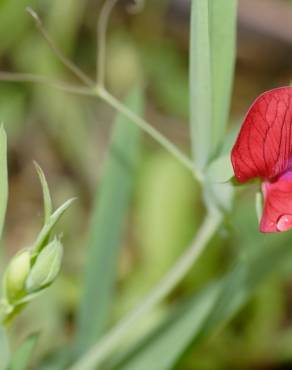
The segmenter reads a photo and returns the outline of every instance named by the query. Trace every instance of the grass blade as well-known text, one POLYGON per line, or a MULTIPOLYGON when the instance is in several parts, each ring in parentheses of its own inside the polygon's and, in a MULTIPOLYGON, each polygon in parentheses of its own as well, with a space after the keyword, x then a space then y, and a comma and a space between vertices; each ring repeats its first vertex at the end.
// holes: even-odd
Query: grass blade
POLYGON ((192 152, 196 165, 202 170, 205 166, 209 158, 211 147, 211 137, 210 137, 212 117, 212 95, 211 76, 210 53, 209 26, 209 12, 207 0, 193 0, 191 3, 190 60, 190 123, 192 148, 192 152))
MULTIPOLYGON (((78 316, 77 343, 76 351, 79 355, 91 344, 97 340, 103 332, 108 322, 110 305, 113 294, 113 288, 116 275, 116 267, 119 247, 121 243, 122 231, 128 207, 139 148, 139 141, 140 133, 138 128, 121 115, 118 115, 115 124, 109 153, 105 165, 103 178, 99 187, 93 212, 89 241, 88 257, 82 289, 83 293, 80 309, 78 316)), ((136 88, 130 93, 125 102, 127 106, 137 114, 142 115, 143 105, 141 89, 136 88)))
POLYGON ((204 168, 210 158, 218 148, 223 139, 228 118, 233 76, 235 55, 236 17, 237 1, 209 0, 203 1, 197 0, 193 0, 191 7, 190 66, 190 117, 192 149, 194 160, 200 169, 204 168))
POLYGON ((263 248, 259 247, 255 253, 244 260, 240 259, 235 266, 224 278, 211 284, 180 307, 164 322, 145 339, 138 343, 115 368, 121 370, 148 370, 155 362, 155 370, 165 370, 172 369, 191 345, 193 349, 217 330, 227 323, 252 295, 259 284, 291 257, 292 253, 286 237, 281 245, 267 245, 267 239, 263 243, 263 248), (167 353, 167 356, 162 356, 161 353, 167 353))
POLYGON ((10 360, 10 353, 8 341, 6 333, 4 328, 0 326, 0 370, 5 370, 10 360))
POLYGON ((212 154, 214 150, 218 150, 218 146, 222 143, 228 118, 234 69, 235 55, 236 31, 236 22, 237 0, 209 0, 210 50, 211 65, 212 87, 212 154))
POLYGON ((4 225, 5 216, 6 212, 8 197, 8 181, 7 158, 7 139, 5 131, 3 126, 1 126, 0 129, 0 174, 1 172, 0 181, 0 237, 1 237, 4 225))
POLYGON ((28 369, 30 360, 31 360, 32 354, 39 336, 38 334, 33 334, 26 338, 26 339, 16 351, 13 355, 12 358, 9 368, 9 370, 24 370, 28 369))

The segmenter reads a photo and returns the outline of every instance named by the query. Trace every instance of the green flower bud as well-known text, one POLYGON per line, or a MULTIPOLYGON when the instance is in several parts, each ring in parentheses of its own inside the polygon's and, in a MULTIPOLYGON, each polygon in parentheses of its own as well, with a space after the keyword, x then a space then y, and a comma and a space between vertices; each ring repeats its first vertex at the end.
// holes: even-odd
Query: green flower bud
POLYGON ((7 268, 4 279, 4 289, 7 300, 11 303, 15 302, 19 298, 25 295, 25 282, 29 274, 31 266, 31 255, 29 250, 21 250, 17 255, 13 257, 7 268))
POLYGON ((37 257, 35 262, 28 277, 26 281, 26 292, 30 293, 38 291, 50 285, 54 281, 60 270, 63 253, 63 248, 61 243, 58 239, 54 239, 54 240, 44 247, 44 248, 37 257))

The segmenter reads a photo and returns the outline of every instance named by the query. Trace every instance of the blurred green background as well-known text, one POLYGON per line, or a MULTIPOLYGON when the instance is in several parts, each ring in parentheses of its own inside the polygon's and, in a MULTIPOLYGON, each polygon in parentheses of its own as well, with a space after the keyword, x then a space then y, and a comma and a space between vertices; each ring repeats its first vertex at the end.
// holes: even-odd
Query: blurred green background
MULTIPOLYGON (((60 227, 64 235, 65 255, 61 276, 51 289, 28 308, 17 320, 11 331, 13 349, 17 347, 28 334, 37 331, 41 333, 34 358, 34 368, 44 368, 73 337, 76 325, 76 311, 81 294, 82 274, 86 262, 88 231, 95 194, 103 174, 103 165, 107 153, 114 113, 108 106, 94 98, 76 96, 31 83, 16 83, 0 82, 0 118, 8 133, 10 193, 4 243, 7 256, 11 256, 20 248, 30 244, 37 233, 42 221, 42 194, 32 163, 35 159, 46 173, 55 204, 58 205, 68 197, 77 196, 78 200, 64 218, 60 227)), ((219 279, 240 255, 242 259, 257 250, 291 244, 291 253, 257 289, 253 296, 236 315, 199 346, 186 352, 177 365, 178 370, 276 370, 292 369, 292 234, 265 236, 259 235, 254 204, 256 186, 237 190, 235 206, 223 227, 206 250, 193 270, 165 303, 156 309, 139 330, 148 330, 179 300, 204 287, 209 281, 219 279)), ((157 282, 175 261, 191 240, 201 222, 204 212, 199 188, 187 171, 147 135, 143 135, 130 203, 119 254, 116 289, 110 312, 111 323, 116 322, 157 282)), ((146 0, 142 11, 133 15, 133 2, 121 0, 112 15, 108 32, 106 78, 108 88, 115 96, 122 97, 137 80, 144 81, 146 92, 145 114, 148 120, 159 130, 185 151, 189 152, 188 103, 189 0, 146 0)), ((102 4, 100 0, 0 0, 0 70, 44 74, 55 79, 76 82, 55 57, 36 29, 24 7, 31 6, 38 12, 50 33, 64 52, 93 78, 95 72, 96 38, 96 20, 102 4)), ((292 2, 287 0, 239 0, 236 69, 229 128, 230 134, 234 136, 248 107, 256 96, 263 91, 281 85, 289 85, 292 74, 292 2)))

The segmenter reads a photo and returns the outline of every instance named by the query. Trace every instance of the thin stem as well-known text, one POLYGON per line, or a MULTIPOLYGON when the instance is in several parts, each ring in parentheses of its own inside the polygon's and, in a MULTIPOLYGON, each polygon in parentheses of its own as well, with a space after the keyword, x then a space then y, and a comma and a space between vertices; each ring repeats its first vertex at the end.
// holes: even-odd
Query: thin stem
POLYGON ((119 0, 106 0, 103 5, 102 9, 101 9, 97 24, 97 48, 96 69, 96 73, 97 85, 103 87, 105 79, 105 71, 106 49, 106 36, 108 25, 109 18, 113 8, 118 1, 119 0))
POLYGON ((182 280, 190 270, 201 254, 205 247, 217 230, 222 220, 222 215, 216 212, 212 212, 207 215, 193 242, 173 267, 160 282, 133 311, 106 335, 102 340, 97 343, 77 362, 69 370, 90 370, 94 369, 104 361, 122 342, 128 333, 134 328, 138 321, 148 313, 151 309, 162 301, 182 280))
POLYGON ((41 75, 32 74, 28 73, 15 73, 0 71, 0 81, 15 82, 30 82, 35 83, 42 84, 56 88, 60 90, 76 94, 85 95, 96 95, 95 93, 90 91, 87 87, 71 85, 61 81, 56 81, 52 80, 48 77, 41 75))
POLYGON ((31 80, 32 82, 47 83, 67 91, 92 96, 96 96, 102 99, 122 114, 128 117, 134 123, 146 132, 164 147, 168 151, 173 155, 187 168, 191 171, 197 180, 201 183, 203 182, 203 174, 195 167, 193 162, 184 154, 170 141, 146 121, 131 111, 118 100, 104 89, 105 51, 106 44, 105 40, 108 21, 112 9, 118 0, 106 0, 101 11, 100 18, 98 24, 98 32, 97 75, 97 87, 83 72, 68 59, 64 55, 57 47, 47 31, 44 27, 39 17, 35 11, 30 8, 26 9, 35 21, 38 28, 46 41, 58 59, 83 82, 89 87, 84 89, 68 86, 47 80, 44 76, 24 75, 17 75, 25 80, 31 80))
POLYGON ((56 45, 45 28, 40 18, 36 12, 31 8, 27 6, 27 12, 31 15, 35 22, 36 26, 47 43, 48 45, 56 56, 63 64, 66 67, 82 82, 87 86, 92 87, 95 83, 80 69, 69 59, 63 54, 63 53, 56 45))
POLYGON ((202 180, 202 175, 198 173, 195 169, 192 161, 187 157, 171 142, 146 121, 127 108, 104 88, 105 74, 106 44, 106 34, 108 27, 109 18, 113 8, 119 0, 106 0, 104 3, 100 13, 99 19, 97 23, 97 87, 96 92, 98 96, 118 111, 128 117, 134 123, 146 132, 177 158, 183 165, 192 171, 200 183, 202 180))
POLYGON ((203 175, 195 166, 191 159, 189 158, 183 153, 170 141, 162 134, 152 126, 152 125, 130 110, 102 87, 95 89, 80 86, 76 86, 62 82, 52 80, 46 76, 26 73, 13 73, 0 71, 0 81, 21 82, 29 82, 43 84, 56 88, 60 90, 76 94, 88 96, 94 96, 100 98, 120 113, 127 117, 135 124, 148 134, 170 153, 185 167, 190 170, 199 183, 203 183, 203 175))
POLYGON ((97 96, 98 96, 110 105, 119 112, 127 117, 134 123, 147 133, 169 152, 187 168, 192 172, 197 180, 201 183, 203 180, 203 176, 195 167, 193 161, 184 154, 170 141, 162 134, 146 121, 136 114, 130 110, 106 90, 102 88, 98 88, 96 92, 97 96))

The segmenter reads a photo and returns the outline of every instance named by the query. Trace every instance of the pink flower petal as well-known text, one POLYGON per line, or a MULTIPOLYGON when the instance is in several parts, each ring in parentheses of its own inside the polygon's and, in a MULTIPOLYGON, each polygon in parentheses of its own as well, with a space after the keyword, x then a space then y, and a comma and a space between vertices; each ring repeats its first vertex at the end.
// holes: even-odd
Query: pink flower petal
POLYGON ((286 170, 289 164, 289 160, 292 156, 292 87, 283 87, 266 92, 259 96, 252 105, 245 118, 238 137, 231 153, 231 158, 236 178, 242 183, 252 178, 259 177, 263 179, 272 179, 281 174, 286 170))
POLYGON ((291 176, 281 176, 278 180, 274 182, 270 182, 266 181, 262 185, 264 197, 264 208, 262 218, 260 224, 260 231, 265 233, 270 232, 277 232, 286 231, 292 228, 292 180, 291 176))

